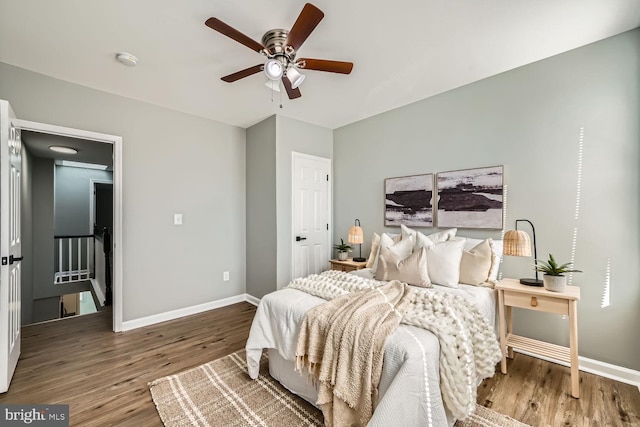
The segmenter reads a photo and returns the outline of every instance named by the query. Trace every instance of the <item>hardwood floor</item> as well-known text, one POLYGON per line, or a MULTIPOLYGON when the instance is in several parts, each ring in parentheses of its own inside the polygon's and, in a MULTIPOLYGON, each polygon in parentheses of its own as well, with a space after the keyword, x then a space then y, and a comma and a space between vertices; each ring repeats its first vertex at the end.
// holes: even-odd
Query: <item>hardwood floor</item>
POLYGON ((0 397, 0 403, 70 404, 70 426, 162 426, 151 397, 147 384, 155 379, 194 367, 244 348, 256 307, 245 302, 227 307, 173 321, 116 334, 111 331, 111 312, 107 311, 58 321, 29 326, 22 329, 22 353, 9 391, 0 397))
POLYGON ((484 381, 478 389, 477 403, 536 427, 579 426, 640 426, 640 390, 634 386, 580 371, 580 399, 575 399, 570 395, 571 387, 570 368, 521 354, 515 353, 513 360, 508 360, 508 374, 502 375, 498 365, 495 376, 484 381))
MULTIPOLYGON (((117 334, 111 332, 111 315, 109 311, 22 328, 22 354, 9 391, 0 396, 0 403, 69 404, 71 426, 162 426, 147 388, 150 381, 202 364, 243 348, 256 308, 246 302, 234 305, 181 319, 117 334)), ((567 368, 516 353, 516 359, 509 361, 509 374, 503 375, 496 369, 496 375, 482 384, 478 390, 478 403, 534 426, 640 426, 640 391, 635 387, 581 372, 581 399, 570 398, 570 376, 567 368)))

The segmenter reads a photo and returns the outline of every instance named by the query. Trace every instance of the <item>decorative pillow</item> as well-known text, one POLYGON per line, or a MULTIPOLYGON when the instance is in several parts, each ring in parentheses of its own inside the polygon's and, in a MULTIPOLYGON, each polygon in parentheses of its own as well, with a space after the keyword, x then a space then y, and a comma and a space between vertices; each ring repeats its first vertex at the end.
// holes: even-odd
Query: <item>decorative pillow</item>
POLYGON ((376 279, 385 281, 394 280, 399 280, 408 284, 423 287, 431 287, 431 282, 428 274, 426 249, 424 247, 419 251, 413 253, 404 259, 400 257, 389 248, 382 246, 380 250, 379 265, 375 275, 376 279))
MULTIPOLYGON (((492 264, 489 275, 488 282, 496 282, 498 275, 500 263, 502 258, 503 248, 503 240, 492 240, 492 250, 493 254, 492 259, 492 264)), ((464 249, 469 251, 479 244, 484 240, 481 239, 467 238, 464 249)))
POLYGON ((470 250, 464 250, 462 255, 460 267, 460 275, 459 282, 461 283, 478 286, 485 284, 489 279, 489 275, 493 262, 492 239, 486 239, 470 250))
POLYGON ((374 232, 371 241, 371 247, 369 256, 367 261, 366 268, 371 268, 373 267, 378 255, 380 240, 381 236, 374 232))
POLYGON ((462 256, 465 239, 456 239, 434 244, 427 248, 427 258, 428 274, 432 282, 439 285, 456 288, 459 287, 460 269, 460 264, 462 256))
POLYGON ((433 244, 449 240, 455 237, 457 230, 456 228, 449 229, 427 235, 426 235, 421 232, 412 229, 402 224, 401 227, 401 235, 403 239, 413 235, 414 241, 415 239, 414 251, 416 251, 422 247, 428 248, 433 244))
MULTIPOLYGON (((381 237, 378 252, 379 254, 383 247, 388 248, 400 257, 401 260, 407 257, 411 254, 413 250, 414 242, 413 238, 409 237, 408 239, 399 240, 398 242, 394 242, 394 239, 384 232, 381 237)), ((373 271, 377 271, 378 266, 379 262, 379 256, 376 256, 376 260, 374 261, 374 265, 371 267, 373 271)))
POLYGON ((453 228, 439 232, 431 234, 427 236, 420 232, 418 232, 416 238, 416 242, 414 246, 414 250, 418 250, 419 248, 424 247, 428 248, 435 244, 443 242, 454 239, 457 229, 453 228))

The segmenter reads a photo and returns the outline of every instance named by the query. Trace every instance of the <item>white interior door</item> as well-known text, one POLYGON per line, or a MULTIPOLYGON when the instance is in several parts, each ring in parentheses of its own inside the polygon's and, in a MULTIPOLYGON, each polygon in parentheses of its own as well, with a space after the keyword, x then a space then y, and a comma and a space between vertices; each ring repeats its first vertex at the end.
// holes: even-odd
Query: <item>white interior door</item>
POLYGON ((8 388, 20 355, 21 301, 21 226, 20 222, 21 208, 21 147, 20 130, 11 122, 15 117, 8 102, 0 99, 0 250, 1 254, 0 279, 0 392, 6 392, 8 388))
POLYGON ((293 153, 293 238, 293 279, 311 274, 318 273, 327 269, 330 255, 329 238, 330 232, 329 221, 331 209, 330 202, 330 183, 329 179, 331 164, 329 159, 297 153, 293 153))

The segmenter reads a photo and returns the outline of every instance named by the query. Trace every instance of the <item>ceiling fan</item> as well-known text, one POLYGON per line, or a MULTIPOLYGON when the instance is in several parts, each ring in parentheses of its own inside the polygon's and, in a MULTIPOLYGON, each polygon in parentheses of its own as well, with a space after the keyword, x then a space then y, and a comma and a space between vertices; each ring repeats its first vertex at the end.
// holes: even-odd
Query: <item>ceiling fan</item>
POLYGON ((349 74, 352 70, 354 63, 338 61, 306 58, 296 59, 297 51, 323 18, 325 14, 314 5, 306 3, 290 31, 282 29, 273 29, 266 32, 262 38, 261 44, 216 18, 212 17, 205 22, 207 26, 263 55, 267 58, 266 63, 256 65, 220 78, 226 82, 231 83, 254 74, 264 71, 268 78, 274 81, 281 80, 290 100, 301 97, 301 93, 298 87, 306 77, 298 70, 313 70, 345 74, 349 74))

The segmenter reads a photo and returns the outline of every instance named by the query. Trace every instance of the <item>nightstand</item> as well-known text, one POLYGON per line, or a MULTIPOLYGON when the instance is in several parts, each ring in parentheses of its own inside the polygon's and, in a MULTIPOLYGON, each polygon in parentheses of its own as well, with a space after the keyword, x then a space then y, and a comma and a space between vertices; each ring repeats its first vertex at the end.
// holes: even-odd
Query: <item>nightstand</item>
POLYGON ((355 262, 350 258, 344 261, 340 260, 332 259, 329 261, 331 265, 331 270, 338 270, 342 271, 347 272, 355 270, 359 270, 365 268, 367 263, 366 261, 360 262, 355 262))
POLYGON ((521 349, 528 352, 569 363, 571 371, 571 396, 579 398, 578 344, 577 321, 577 302, 580 298, 580 288, 575 286, 567 286, 565 292, 554 292, 548 291, 542 287, 534 287, 520 284, 517 279, 503 279, 495 287, 498 292, 499 302, 500 342, 502 352, 501 371, 503 375, 507 373, 506 357, 513 358, 513 348, 521 349), (516 335, 512 331, 512 307, 565 315, 569 316, 569 331, 570 347, 568 348, 516 335))

